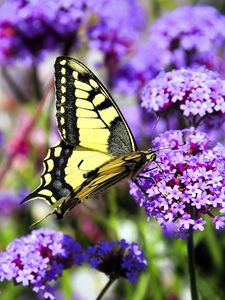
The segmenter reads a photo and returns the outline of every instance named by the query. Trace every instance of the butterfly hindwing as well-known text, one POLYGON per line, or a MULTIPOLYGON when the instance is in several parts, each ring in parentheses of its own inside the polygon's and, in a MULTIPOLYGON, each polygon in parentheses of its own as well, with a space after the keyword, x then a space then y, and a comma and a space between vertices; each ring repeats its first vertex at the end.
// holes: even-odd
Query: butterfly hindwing
MULTIPOLYGON (((83 182, 79 182, 76 187, 71 194, 62 200, 57 207, 53 211, 57 216, 59 218, 63 217, 63 215, 77 204, 88 198, 92 195, 98 194, 113 185, 122 180, 126 178, 130 178, 135 176, 136 172, 141 170, 145 166, 147 162, 155 160, 155 151, 149 152, 135 152, 123 155, 106 160, 101 165, 86 173, 83 173, 83 182)), ((93 159, 98 159, 99 151, 97 152, 93 159)), ((99 158, 100 159, 104 159, 104 155, 103 157, 99 158)))
POLYGON ((61 142, 50 148, 46 157, 43 162, 44 168, 41 178, 41 184, 35 191, 25 198, 23 202, 37 198, 45 200, 48 204, 52 205, 61 199, 70 195, 74 195, 74 191, 78 190, 87 180, 91 176, 91 172, 101 165, 111 160, 113 156, 81 147, 75 147, 68 145, 62 140, 61 142))
POLYGON ((131 132, 128 126, 115 103, 103 85, 98 79, 86 66, 74 59, 65 57, 58 57, 55 64, 56 92, 56 114, 59 130, 62 138, 67 144, 75 146, 79 145, 83 147, 115 155, 119 155, 131 152, 136 150, 136 145, 131 132))
POLYGON ((73 146, 67 145, 62 141, 49 149, 46 157, 43 162, 43 171, 41 177, 41 182, 40 186, 23 200, 23 202, 35 199, 37 198, 45 200, 49 205, 53 204, 61 198, 67 195, 73 191, 72 186, 67 184, 65 180, 65 169, 69 158, 72 154, 73 150, 73 146))

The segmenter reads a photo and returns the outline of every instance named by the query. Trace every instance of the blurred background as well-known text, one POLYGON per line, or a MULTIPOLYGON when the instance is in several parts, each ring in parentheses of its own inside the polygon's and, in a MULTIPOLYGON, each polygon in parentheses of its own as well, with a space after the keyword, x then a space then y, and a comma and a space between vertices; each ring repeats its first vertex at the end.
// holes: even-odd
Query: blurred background
MULTIPOLYGON (((147 111, 140 105, 140 93, 148 81, 153 79, 163 70, 168 71, 183 67, 202 66, 219 73, 223 80, 225 75, 225 1, 121 0, 98 1, 90 0, 9 0, 0 2, 0 182, 0 250, 3 251, 11 241, 30 232, 29 225, 49 212, 49 206, 41 201, 35 201, 26 205, 19 205, 20 201, 39 185, 43 159, 46 155, 48 147, 55 144, 59 139, 55 116, 55 100, 53 79, 55 58, 60 55, 71 56, 83 62, 103 81, 123 113, 134 135, 140 149, 150 149, 153 136, 170 129, 183 129, 183 122, 171 115, 162 115, 158 121, 156 113, 147 111), (191 15, 186 10, 187 6, 197 7, 196 12, 191 15)), ((182 239, 174 239, 162 233, 160 226, 153 220, 147 221, 144 210, 139 207, 129 194, 129 183, 125 182, 113 187, 72 210, 63 220, 56 220, 53 215, 37 226, 50 228, 69 234, 84 247, 102 240, 115 240, 123 238, 140 243, 148 259, 149 265, 147 270, 141 274, 138 283, 132 285, 124 279, 118 280, 103 299, 156 300, 190 300, 187 264, 186 244, 182 239)), ((198 284, 204 299, 225 299, 224 281, 225 277, 224 266, 225 245, 224 232, 216 232, 211 225, 207 223, 206 230, 195 234, 198 284)), ((108 280, 104 274, 86 267, 75 267, 65 271, 57 283, 56 299, 93 300, 108 280)), ((1 300, 22 299, 42 299, 30 289, 4 281, 0 286, 1 300)), ((224 142, 224 124, 219 132, 211 130, 210 134, 220 142, 224 142)))

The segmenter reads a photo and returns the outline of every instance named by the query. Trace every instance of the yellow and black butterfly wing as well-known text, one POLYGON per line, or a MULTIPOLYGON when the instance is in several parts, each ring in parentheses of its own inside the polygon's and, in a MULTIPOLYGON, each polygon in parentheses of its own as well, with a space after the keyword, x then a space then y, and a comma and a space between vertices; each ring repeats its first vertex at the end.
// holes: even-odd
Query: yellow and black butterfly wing
MULTIPOLYGON (((76 198, 75 191, 80 189, 80 187, 85 186, 90 180, 89 178, 93 176, 93 171, 101 165, 115 158, 111 155, 96 151, 77 146, 75 147, 68 145, 63 140, 51 148, 50 148, 43 162, 44 170, 41 176, 41 183, 39 187, 25 198, 23 202, 36 199, 43 199, 51 206, 61 199, 70 198, 76 198)), ((85 198, 80 198, 74 201, 75 206, 85 198)))
POLYGON ((115 156, 128 153, 136 150, 136 145, 132 134, 126 122, 120 112, 116 104, 109 94, 104 86, 92 72, 80 62, 72 58, 64 57, 57 57, 55 64, 56 105, 56 114, 59 130, 62 138, 66 144, 77 146, 77 145, 102 152, 111 154, 115 156))
POLYGON ((43 199, 50 205, 54 205, 55 209, 53 211, 58 217, 62 217, 64 213, 86 198, 103 190, 126 176, 127 169, 122 166, 124 162, 119 160, 116 166, 113 161, 121 155, 127 155, 136 150, 136 145, 131 132, 128 126, 115 103, 103 85, 89 69, 79 62, 74 59, 65 57, 56 58, 55 69, 56 103, 56 113, 58 128, 62 138, 61 142, 50 148, 44 162, 44 168, 41 178, 41 182, 40 186, 23 200, 23 202, 35 199, 43 199), (113 171, 109 168, 108 162, 113 162, 113 171))

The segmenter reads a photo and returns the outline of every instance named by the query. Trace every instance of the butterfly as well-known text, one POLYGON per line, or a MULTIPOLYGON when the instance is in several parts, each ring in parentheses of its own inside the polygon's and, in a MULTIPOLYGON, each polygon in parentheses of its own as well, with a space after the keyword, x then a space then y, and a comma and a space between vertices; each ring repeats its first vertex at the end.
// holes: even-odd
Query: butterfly
POLYGON ((54 207, 52 212, 34 224, 42 220, 49 215, 54 214, 59 218, 63 218, 64 214, 83 201, 83 200, 99 193, 123 179, 128 178, 134 179, 136 175, 142 171, 150 161, 155 161, 157 156, 155 151, 138 151, 133 135, 118 107, 105 87, 93 73, 90 69, 76 59, 67 57, 57 57, 55 64, 56 115, 56 117, 61 138, 58 143, 50 148, 43 162, 44 168, 41 178, 41 185, 25 198, 22 203, 36 199, 42 199, 54 207))

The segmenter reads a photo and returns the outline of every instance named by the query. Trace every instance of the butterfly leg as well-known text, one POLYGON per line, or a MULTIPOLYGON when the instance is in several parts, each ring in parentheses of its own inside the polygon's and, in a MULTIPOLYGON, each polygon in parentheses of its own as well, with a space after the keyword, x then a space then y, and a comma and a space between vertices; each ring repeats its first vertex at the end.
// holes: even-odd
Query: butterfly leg
POLYGON ((154 162, 158 165, 156 167, 148 169, 144 169, 144 170, 140 172, 142 173, 146 173, 154 170, 158 168, 160 168, 162 170, 161 166, 159 165, 164 163, 156 161, 154 162))
POLYGON ((144 179, 151 180, 155 183, 154 178, 152 177, 150 177, 142 175, 140 175, 136 176, 136 177, 144 179))
POLYGON ((135 185, 139 188, 146 198, 150 200, 149 196, 148 195, 144 189, 135 178, 131 178, 131 179, 135 185))

